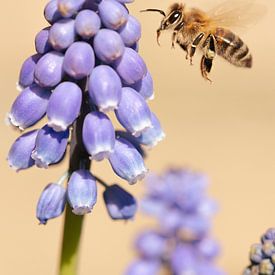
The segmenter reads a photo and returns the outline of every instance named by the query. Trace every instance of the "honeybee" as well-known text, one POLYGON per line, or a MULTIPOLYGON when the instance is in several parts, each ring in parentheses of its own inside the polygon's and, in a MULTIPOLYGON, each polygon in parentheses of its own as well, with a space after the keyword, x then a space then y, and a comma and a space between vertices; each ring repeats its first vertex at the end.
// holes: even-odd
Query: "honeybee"
POLYGON ((218 55, 237 67, 252 68, 252 56, 248 47, 239 36, 232 32, 229 28, 238 27, 246 27, 257 21, 262 17, 265 12, 265 7, 255 3, 251 0, 231 0, 221 4, 209 11, 205 12, 197 8, 187 8, 183 3, 175 3, 170 6, 167 13, 158 9, 150 9, 142 10, 142 12, 158 12, 164 17, 161 22, 160 26, 157 30, 157 39, 158 45, 161 32, 165 30, 172 30, 172 48, 174 48, 176 42, 186 53, 186 59, 190 60, 192 66, 192 59, 198 47, 202 51, 202 55, 200 67, 203 78, 211 82, 208 76, 211 70, 214 58, 218 55))

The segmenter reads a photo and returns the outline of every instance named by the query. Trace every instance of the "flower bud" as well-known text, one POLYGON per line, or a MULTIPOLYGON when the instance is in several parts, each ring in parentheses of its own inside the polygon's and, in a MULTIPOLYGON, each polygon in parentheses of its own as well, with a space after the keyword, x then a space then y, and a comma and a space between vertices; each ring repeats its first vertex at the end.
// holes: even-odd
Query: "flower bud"
POLYGON ((90 212, 95 204, 97 199, 97 188, 95 179, 88 170, 80 170, 73 172, 68 183, 68 189, 67 193, 68 201, 72 208, 72 212, 77 215, 83 215, 90 212))
POLYGON ((106 188, 106 189, 103 194, 103 196, 107 210, 111 218, 115 220, 127 220, 133 218, 137 210, 137 204, 135 198, 129 193, 116 184, 115 184, 106 188))
POLYGON ((122 86, 121 81, 119 77, 115 71, 111 67, 104 65, 99 65, 93 70, 90 76, 89 81, 89 94, 94 104, 98 107, 100 111, 105 112, 116 109, 117 108, 121 98, 121 92, 122 86))
POLYGON ((142 157, 133 145, 129 142, 122 138, 118 138, 115 143, 114 152, 110 154, 109 160, 112 167, 115 173, 122 178, 126 180, 131 184, 135 183, 139 180, 143 179, 147 171, 142 157))
POLYGON ((35 81, 42 87, 53 87, 60 83, 63 77, 63 67, 62 69, 64 56, 60 53, 55 51, 51 51, 40 58, 36 65, 34 73, 35 77, 35 81))
POLYGON ((142 133, 137 139, 140 143, 147 146, 152 147, 156 146, 165 136, 165 134, 162 129, 159 121, 157 117, 152 113, 151 114, 152 128, 149 128, 142 132, 142 133))
POLYGON ((42 168, 48 168, 48 165, 57 163, 61 160, 65 153, 67 145, 67 140, 69 135, 69 131, 59 132, 55 131, 46 124, 43 128, 38 131, 38 133, 35 144, 35 148, 31 156, 35 161, 36 166, 42 168))
POLYGON ((120 36, 121 36, 123 41, 126 46, 130 47, 133 45, 140 39, 141 35, 141 26, 138 20, 134 17, 130 15, 129 15, 126 23, 119 31, 120 36))
POLYGON ((63 17, 70 17, 76 13, 77 13, 78 9, 79 11, 83 5, 85 1, 86 0, 57 0, 58 8, 59 11, 63 17))
POLYGON ((150 110, 148 106, 143 97, 139 94, 133 89, 129 87, 123 87, 122 90, 122 94, 120 102, 117 110, 115 111, 117 118, 123 127, 135 136, 139 136, 142 133, 147 129, 152 127, 151 114, 150 110))
POLYGON ((155 260, 151 260, 141 259, 132 264, 127 270, 125 274, 126 275, 154 275, 159 274, 160 270, 160 262, 155 260))
POLYGON ((147 68, 146 65, 143 60, 137 52, 131 48, 126 47, 123 54, 120 58, 115 61, 114 66, 114 67, 119 75, 121 77, 125 84, 130 85, 131 85, 139 81, 145 76, 147 72, 147 68))
POLYGON ((153 81, 150 73, 147 71, 146 75, 140 80, 132 85, 130 86, 138 92, 143 96, 145 100, 151 100, 154 98, 154 94, 153 81))
POLYGON ((68 126, 72 124, 79 114, 81 106, 82 98, 82 92, 78 85, 72 82, 63 82, 57 86, 53 92, 50 98, 48 105, 47 111, 48 121, 49 119, 48 125, 56 131, 65 131, 68 127, 68 126))
POLYGON ((62 18, 62 16, 59 11, 58 9, 57 0, 51 0, 45 7, 44 12, 44 16, 47 21, 51 24, 52 24, 58 20, 62 18))
POLYGON ((51 45, 55 50, 59 51, 67 49, 75 40, 76 38, 75 25, 75 21, 72 19, 63 19, 54 23, 49 32, 49 41, 51 45))
POLYGON ((152 231, 146 231, 141 234, 136 241, 136 245, 135 243, 136 248, 141 256, 145 258, 154 259, 161 259, 161 257, 165 255, 166 249, 166 239, 160 235, 156 232, 152 231))
POLYGON ((91 10, 81 10, 77 15, 75 21, 75 27, 77 34, 81 36, 84 39, 89 39, 95 35, 99 30, 100 29, 101 23, 100 19, 96 12, 95 12, 91 10))
POLYGON ((92 159, 99 161, 105 158, 109 157, 110 153, 113 152, 115 144, 115 131, 111 121, 104 113, 98 112, 90 112, 85 118, 83 125, 82 135, 83 137, 83 142, 87 151, 90 155, 92 159))
POLYGON ((34 73, 36 65, 41 56, 40 54, 35 54, 26 59, 23 64, 20 71, 19 78, 19 85, 20 85, 24 88, 30 86, 34 81, 34 73))
POLYGON ((88 76, 91 72, 94 67, 95 63, 95 61, 94 52, 92 48, 88 43, 80 41, 81 42, 76 42, 71 45, 67 50, 65 54, 63 67, 65 72, 70 76, 75 79, 81 79, 88 76))
POLYGON ((25 133, 16 139, 9 151, 7 159, 10 167, 11 167, 17 171, 29 168, 34 165, 34 161, 31 157, 31 154, 35 146, 35 142, 38 131, 39 130, 34 130, 29 132, 25 133))
POLYGON ((38 32, 35 38, 35 45, 36 51, 40 54, 44 54, 52 50, 52 47, 50 43, 49 42, 49 27, 43 29, 39 32, 38 32))
POLYGON ((37 219, 39 220, 41 224, 46 224, 49 219, 52 219, 57 217, 61 215, 64 210, 66 202, 66 190, 63 186, 56 183, 49 183, 43 191, 40 197, 37 205, 36 214, 37 219))
POLYGON ((125 47, 120 35, 116 32, 112 30, 106 29, 102 29, 98 31, 98 32, 95 36, 93 44, 96 55, 100 60, 106 63, 111 63, 119 58, 123 55, 125 48, 125 47))
POLYGON ((32 85, 22 91, 17 97, 12 106, 9 115, 8 113, 8 118, 10 122, 13 126, 18 127, 23 130, 33 125, 37 122, 43 117, 46 112, 47 107, 48 103, 51 93, 50 91, 40 87, 36 84, 32 84, 32 85))
POLYGON ((118 2, 114 0, 102 0, 98 6, 99 14, 102 21, 104 25, 105 26, 110 29, 117 30, 126 23, 126 22, 128 18, 128 12, 126 8, 121 4, 118 2))

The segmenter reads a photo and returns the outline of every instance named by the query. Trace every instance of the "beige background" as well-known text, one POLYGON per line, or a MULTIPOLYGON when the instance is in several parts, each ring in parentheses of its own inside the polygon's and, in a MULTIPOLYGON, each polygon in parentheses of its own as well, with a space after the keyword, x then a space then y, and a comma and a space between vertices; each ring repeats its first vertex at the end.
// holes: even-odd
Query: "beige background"
MULTIPOLYGON (((212 86, 201 78, 199 71, 199 57, 195 58, 193 68, 185 61, 183 52, 179 49, 170 50, 170 36, 166 35, 162 36, 162 47, 157 47, 155 39, 155 31, 159 24, 160 16, 156 14, 140 14, 139 10, 152 7, 165 9, 172 1, 138 0, 130 6, 131 13, 141 20, 143 28, 143 37, 140 44, 140 51, 154 77, 156 98, 150 105, 160 118, 167 135, 166 140, 150 152, 147 164, 152 171, 160 171, 168 165, 187 166, 207 173, 212 182, 209 193, 219 201, 221 209, 215 220, 214 233, 221 242, 224 250, 219 264, 230 274, 239 274, 247 262, 247 255, 250 244, 258 240, 262 232, 275 224, 274 205, 275 191, 275 51, 274 25, 275 1, 267 0, 259 1, 268 7, 268 13, 259 24, 242 35, 254 54, 254 68, 250 70, 237 69, 217 57, 211 77, 214 81, 212 86)), ((25 274, 54 275, 57 268, 62 222, 62 218, 49 222, 47 226, 38 226, 35 216, 35 209, 38 196, 46 184, 57 179, 66 168, 67 160, 60 166, 45 170, 34 169, 17 174, 7 167, 5 159, 9 147, 18 134, 0 122, 1 197, 0 202, 1 215, 0 226, 0 274, 7 275, 25 274)), ((4 120, 5 115, 17 93, 15 86, 20 66, 25 58, 34 52, 33 40, 36 32, 46 25, 42 15, 46 1, 24 0, 26 1, 2 1, 1 6, 0 80, 1 86, 0 117, 4 120)), ((79 275, 93 274, 116 275, 121 273, 134 256, 131 246, 132 240, 136 232, 151 221, 139 215, 134 222, 125 223, 114 222, 109 219, 102 203, 101 191, 92 215, 87 216, 83 238, 79 275)), ((94 172, 110 181, 117 181, 108 164, 105 162, 95 165, 94 172)), ((140 195, 143 191, 143 182, 131 187, 123 183, 131 192, 140 195)), ((187 2, 207 8, 220 1, 190 1, 187 2)))

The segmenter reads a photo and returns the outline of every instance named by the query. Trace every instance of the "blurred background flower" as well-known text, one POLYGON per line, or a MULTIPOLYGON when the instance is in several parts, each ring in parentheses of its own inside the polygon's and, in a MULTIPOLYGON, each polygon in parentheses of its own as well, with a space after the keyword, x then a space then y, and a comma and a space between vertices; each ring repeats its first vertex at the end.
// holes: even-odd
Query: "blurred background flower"
POLYGON ((219 243, 211 237, 212 219, 217 210, 217 205, 215 201, 207 196, 208 181, 205 175, 185 169, 171 169, 160 175, 151 175, 147 182, 145 195, 141 204, 142 209, 146 214, 151 216, 156 220, 156 224, 154 228, 148 229, 138 235, 135 246, 138 255, 138 259, 134 263, 130 265, 125 274, 128 275, 147 275, 161 274, 164 270, 164 274, 177 275, 221 275, 225 273, 215 265, 215 261, 220 251, 219 243))

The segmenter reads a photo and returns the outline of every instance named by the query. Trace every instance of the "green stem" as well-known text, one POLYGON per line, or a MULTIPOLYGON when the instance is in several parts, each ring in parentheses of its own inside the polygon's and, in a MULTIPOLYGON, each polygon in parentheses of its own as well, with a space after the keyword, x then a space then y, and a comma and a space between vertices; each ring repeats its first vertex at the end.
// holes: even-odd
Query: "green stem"
POLYGON ((81 235, 81 231, 84 218, 81 216, 74 215, 69 207, 67 207, 66 210, 64 225, 62 252, 60 267, 60 275, 73 275, 77 274, 78 253, 79 251, 81 235))
MULTIPOLYGON (((63 236, 60 264, 59 275, 76 275, 77 273, 78 253, 79 255, 80 246, 81 234, 84 217, 82 216, 78 216, 72 213, 71 208, 67 204, 64 223, 63 236)), ((81 85, 83 90, 83 101, 80 115, 74 123, 71 137, 70 148, 70 155, 69 174, 71 174, 75 171, 79 169, 90 169, 90 164, 89 156, 86 151, 83 144, 82 139, 82 128, 84 119, 86 115, 90 110, 89 105, 85 98, 85 94, 84 90, 85 85, 84 81, 81 85)))

